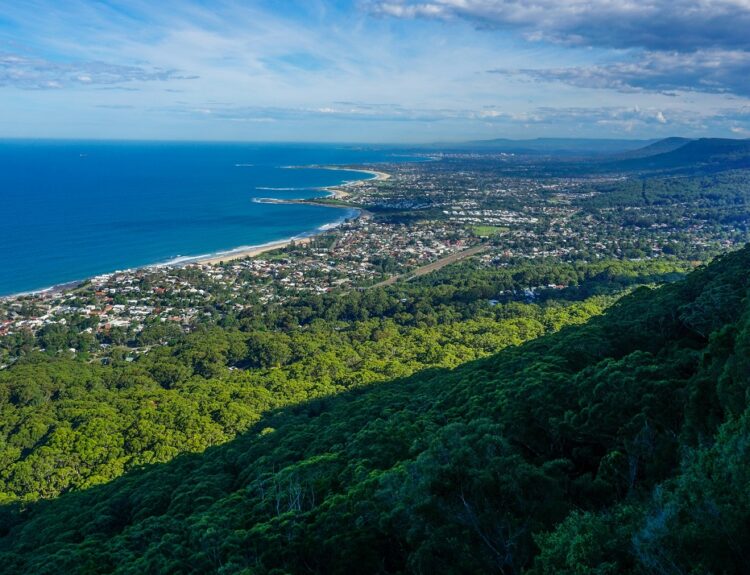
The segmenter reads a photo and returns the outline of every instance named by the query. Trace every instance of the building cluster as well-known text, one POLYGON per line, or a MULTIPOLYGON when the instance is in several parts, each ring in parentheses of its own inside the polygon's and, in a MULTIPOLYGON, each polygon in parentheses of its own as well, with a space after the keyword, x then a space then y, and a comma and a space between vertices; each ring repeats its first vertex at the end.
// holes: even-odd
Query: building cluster
POLYGON ((411 225, 379 222, 368 215, 348 222, 326 234, 273 253, 226 263, 221 266, 199 266, 206 275, 218 281, 231 277, 232 290, 237 293, 249 288, 255 291, 261 302, 279 301, 301 292, 323 293, 342 288, 364 288, 395 274, 399 274, 429 263, 468 246, 473 240, 467 232, 457 234, 454 227, 440 222, 426 222, 411 225))
POLYGON ((166 324, 187 332, 208 316, 214 316, 218 309, 239 311, 272 302, 282 302, 306 293, 326 293, 338 289, 364 288, 392 276, 430 263, 477 242, 467 232, 457 233, 454 226, 438 222, 425 222, 413 225, 379 222, 366 215, 309 240, 251 258, 240 259, 220 264, 189 264, 182 266, 161 266, 99 275, 73 289, 48 291, 0 300, 0 337, 25 332, 35 334, 49 326, 84 325, 82 331, 96 335, 106 348, 113 333, 122 334, 121 339, 137 342, 139 334, 155 325, 166 324))
MULTIPOLYGON (((75 288, 0 299, 0 368, 3 363, 3 337, 36 334, 56 327, 76 325, 77 331, 90 334, 102 347, 126 340, 131 347, 151 345, 172 330, 189 331, 198 324, 231 311, 263 313, 263 306, 308 294, 323 294, 337 290, 363 289, 438 261, 483 242, 487 247, 472 257, 478 265, 492 267, 520 258, 557 258, 563 260, 610 258, 637 259, 676 255, 693 260, 748 241, 747 216, 738 224, 736 203, 709 209, 675 201, 642 205, 616 197, 612 200, 602 190, 619 186, 618 177, 551 178, 534 175, 533 167, 510 161, 471 156, 445 155, 441 161, 389 165, 390 180, 368 180, 347 188, 343 202, 364 209, 362 216, 303 242, 257 256, 214 265, 198 264, 141 269, 98 276, 75 288)), ((533 290, 524 297, 534 298, 533 290)))
POLYGON ((195 275, 185 274, 177 268, 162 267, 125 271, 97 276, 73 289, 47 291, 8 298, 0 302, 0 336, 26 331, 36 332, 50 325, 68 325, 75 322, 89 325, 83 331, 91 333, 108 333, 114 328, 124 330, 132 335, 141 332, 147 324, 157 322, 172 322, 186 327, 192 325, 201 312, 202 306, 211 299, 206 289, 198 288, 193 280, 195 275))

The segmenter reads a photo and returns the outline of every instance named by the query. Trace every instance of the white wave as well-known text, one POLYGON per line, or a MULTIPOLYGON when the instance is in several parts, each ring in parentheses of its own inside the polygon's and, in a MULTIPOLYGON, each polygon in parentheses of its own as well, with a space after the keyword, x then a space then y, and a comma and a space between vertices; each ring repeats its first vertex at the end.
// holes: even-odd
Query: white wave
POLYGON ((289 204, 292 200, 287 200, 275 198, 252 197, 250 201, 254 203, 269 204, 289 204))
POLYGON ((277 191, 307 191, 321 189, 316 187, 272 187, 256 186, 255 188, 256 190, 277 191))
POLYGON ((158 268, 176 266, 211 257, 213 254, 204 254, 202 255, 188 256, 184 256, 178 255, 173 258, 166 261, 153 264, 144 267, 151 268, 158 268))

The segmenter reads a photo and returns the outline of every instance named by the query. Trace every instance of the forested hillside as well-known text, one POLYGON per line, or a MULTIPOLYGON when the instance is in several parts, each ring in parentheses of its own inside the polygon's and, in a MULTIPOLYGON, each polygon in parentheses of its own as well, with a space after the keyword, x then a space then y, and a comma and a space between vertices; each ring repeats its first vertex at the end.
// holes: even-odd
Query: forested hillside
MULTIPOLYGON (((248 313, 208 316, 194 333, 174 336, 134 360, 128 348, 113 346, 102 364, 85 353, 66 354, 70 342, 88 335, 74 320, 52 334, 44 329, 37 338, 47 351, 29 351, 0 377, 0 503, 48 498, 108 481, 142 465, 166 462, 183 452, 197 452, 228 441, 253 424, 267 411, 410 374, 428 367, 454 367, 598 314, 629 286, 676 279, 687 266, 675 260, 642 262, 608 262, 569 264, 540 262, 487 270, 464 264, 395 288, 304 297, 282 305, 266 306, 264 315, 248 313), (569 287, 536 291, 530 301, 519 286, 554 283, 569 287)), ((146 331, 149 337, 169 337, 162 323, 153 323, 146 331)), ((6 338, 23 355, 26 340, 6 338)))
POLYGON ((750 140, 711 138, 702 138, 695 140, 687 140, 680 146, 672 147, 668 145, 671 139, 660 142, 666 148, 662 153, 631 156, 627 159, 614 163, 610 166, 625 170, 648 170, 673 169, 680 168, 694 172, 705 170, 709 172, 713 170, 721 171, 733 168, 743 168, 747 167, 750 155, 750 140))
MULTIPOLYGON (((749 471, 750 421, 746 396, 750 378, 750 247, 690 274, 685 280, 654 289, 640 288, 588 322, 555 331, 541 319, 537 332, 520 331, 503 341, 517 343, 546 331, 546 335, 478 360, 459 350, 456 361, 425 362, 401 373, 381 367, 368 387, 326 374, 339 393, 318 398, 309 390, 264 416, 240 418, 239 436, 225 444, 142 468, 99 486, 95 475, 80 485, 70 478, 81 472, 71 464, 58 489, 89 487, 36 503, 9 502, 2 507, 0 571, 4 573, 214 572, 223 573, 479 573, 742 573, 746 565, 750 525, 749 471)), ((209 421, 236 392, 227 384, 253 375, 226 367, 251 348, 268 373, 287 377, 294 360, 262 360, 263 342, 225 332, 222 357, 203 357, 187 343, 163 351, 166 371, 156 377, 157 363, 120 369, 144 369, 144 386, 122 396, 148 414, 172 389, 193 390, 194 408, 172 414, 177 419, 203 409, 209 421), (196 377, 180 371, 186 353, 196 377)), ((63 416, 73 433, 87 421, 75 418, 87 396, 63 405, 59 402, 69 389, 101 389, 103 414, 96 425, 121 425, 104 409, 125 381, 99 384, 95 373, 78 372, 74 378, 59 375, 69 365, 41 359, 50 380, 31 397, 6 396, 7 406, 25 402, 38 424, 63 416)), ((391 324, 363 324, 361 341, 349 333, 359 357, 350 357, 352 367, 410 352, 388 330, 403 330, 407 321, 394 314, 391 324)), ((338 331, 327 328, 308 340, 310 358, 323 357, 326 344, 338 331)), ((259 382, 241 388, 267 408, 279 405, 263 399, 275 390, 259 382)), ((41 495, 23 482, 4 487, 9 500, 41 495)), ((520 327, 487 314, 487 326, 496 322, 511 331, 520 327)), ((38 451, 31 440, 15 457, 38 451)), ((33 359, 12 369, 39 370, 33 359)), ((124 451, 128 450, 132 427, 126 427, 124 451)), ((580 309, 580 322, 597 309, 580 309)), ((591 303, 569 303, 576 310, 591 303)), ((308 372, 299 381, 317 380, 308 372)))

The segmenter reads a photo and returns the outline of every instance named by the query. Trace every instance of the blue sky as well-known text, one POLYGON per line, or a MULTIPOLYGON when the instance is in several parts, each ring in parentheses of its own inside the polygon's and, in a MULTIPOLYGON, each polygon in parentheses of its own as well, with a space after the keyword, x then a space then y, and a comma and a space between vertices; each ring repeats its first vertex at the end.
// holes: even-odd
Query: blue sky
POLYGON ((132 1, 29 0, 0 2, 0 137, 104 138, 279 141, 428 142, 502 137, 523 138, 543 136, 652 138, 671 135, 750 137, 750 0, 360 0, 132 1))

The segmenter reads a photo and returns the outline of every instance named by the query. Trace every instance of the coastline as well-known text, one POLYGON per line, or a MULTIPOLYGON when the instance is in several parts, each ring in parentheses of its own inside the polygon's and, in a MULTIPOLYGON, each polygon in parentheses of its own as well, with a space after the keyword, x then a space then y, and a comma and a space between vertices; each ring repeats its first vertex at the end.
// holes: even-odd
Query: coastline
MULTIPOLYGON (((341 219, 318 230, 290 238, 259 245, 233 249, 203 257, 201 256, 185 261, 181 265, 214 265, 257 256, 267 252, 285 248, 293 243, 297 245, 307 245, 314 236, 339 226, 345 220, 341 219)), ((350 171, 371 174, 373 178, 347 181, 335 185, 318 188, 329 193, 329 198, 343 200, 347 198, 352 194, 344 188, 358 186, 367 181, 384 181, 392 177, 388 173, 376 170, 354 168, 334 166, 319 166, 286 166, 287 169, 306 169, 313 168, 337 171, 350 171)), ((357 211, 351 219, 360 218, 363 214, 364 210, 352 207, 331 205, 322 203, 316 204, 314 198, 288 200, 268 198, 255 198, 254 201, 263 201, 281 204, 288 203, 301 203, 341 209, 342 208, 357 211)))
MULTIPOLYGON (((285 248, 293 244, 298 245, 306 245, 316 236, 338 227, 349 219, 355 219, 361 216, 362 210, 355 208, 345 208, 356 212, 350 217, 344 217, 311 231, 289 238, 273 241, 263 244, 238 248, 208 255, 188 259, 178 264, 157 264, 149 267, 167 267, 171 265, 185 266, 192 265, 214 265, 257 256, 267 252, 285 248)), ((301 203, 305 200, 289 200, 278 203, 301 203)), ((339 206, 331 206, 324 204, 316 204, 334 208, 342 208, 339 206)))
POLYGON ((232 250, 223 254, 218 254, 188 262, 182 265, 216 265, 250 257, 255 257, 264 253, 288 247, 293 243, 296 245, 305 245, 311 242, 312 236, 293 238, 271 242, 266 244, 255 246, 250 246, 245 249, 232 250))
POLYGON ((364 173, 372 175, 372 177, 366 179, 345 181, 339 184, 323 187, 319 189, 329 192, 331 198, 341 200, 345 199, 351 195, 345 188, 350 187, 359 186, 368 181, 387 181, 391 176, 389 173, 373 169, 361 168, 355 168, 346 166, 326 165, 311 165, 295 166, 283 166, 287 169, 321 169, 335 171, 344 171, 364 173))
MULTIPOLYGON (((77 288, 89 280, 139 270, 145 270, 172 267, 203 266, 211 266, 257 256, 267 252, 286 248, 292 244, 299 245, 306 245, 316 236, 338 227, 346 220, 360 217, 362 210, 355 208, 346 208, 356 212, 350 217, 342 218, 311 231, 289 238, 271 241, 267 243, 241 247, 205 255, 189 256, 184 256, 166 261, 116 270, 86 277, 81 279, 68 281, 43 288, 4 295, 0 295, 0 301, 24 297, 54 296, 77 288)), ((326 207, 339 209, 344 206, 333 206, 325 204, 316 204, 326 207)), ((293 201, 282 202, 278 203, 288 203, 293 201)))
MULTIPOLYGON (((276 240, 263 244, 239 247, 220 252, 194 256, 183 256, 166 261, 115 270, 80 279, 67 281, 42 288, 13 293, 0 296, 0 301, 24 297, 52 296, 75 289, 91 279, 125 272, 170 267, 183 267, 194 265, 209 266, 257 256, 267 252, 285 248, 292 244, 303 245, 308 244, 315 236, 340 226, 345 220, 359 218, 363 213, 363 209, 352 207, 321 204, 316 205, 339 209, 343 208, 356 212, 349 217, 343 217, 316 229, 286 239, 276 240)), ((304 169, 313 168, 337 171, 348 171, 372 174, 373 178, 345 181, 339 184, 317 188, 329 193, 329 198, 344 199, 351 195, 344 188, 357 185, 369 181, 383 181, 390 178, 390 174, 375 170, 330 166, 284 166, 289 169, 304 169)), ((314 200, 320 198, 302 198, 298 200, 282 200, 278 203, 305 203, 314 204, 314 200)))
POLYGON ((388 173, 376 170, 364 169, 353 169, 344 167, 332 166, 323 166, 319 168, 335 171, 353 171, 370 174, 374 177, 368 179, 347 181, 337 185, 329 186, 321 188, 330 193, 330 197, 334 199, 343 200, 349 197, 352 194, 344 188, 350 187, 360 186, 364 183, 370 181, 386 181, 392 176, 388 173))
MULTIPOLYGON (((78 288, 87 281, 102 274, 97 274, 99 275, 78 280, 74 280, 52 285, 48 287, 9 294, 4 295, 0 295, 0 301, 9 300, 18 298, 35 296, 37 297, 46 295, 50 296, 78 288)), ((121 272, 118 270, 110 273, 112 274, 121 272)))
POLYGON ((344 171, 357 172, 370 174, 374 177, 363 180, 354 180, 345 182, 337 185, 345 185, 345 184, 376 180, 381 181, 388 180, 391 176, 389 173, 373 169, 365 168, 357 168, 344 165, 325 165, 312 164, 308 165, 294 165, 282 166, 286 169, 319 169, 335 171, 344 171))
POLYGON ((368 180, 357 180, 349 183, 355 183, 365 181, 383 181, 388 180, 391 176, 390 174, 382 171, 371 169, 352 168, 344 166, 302 166, 302 168, 314 168, 325 169, 335 171, 348 171, 366 173, 374 176, 368 180))

